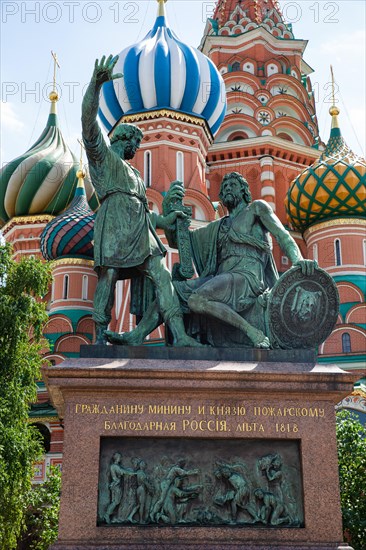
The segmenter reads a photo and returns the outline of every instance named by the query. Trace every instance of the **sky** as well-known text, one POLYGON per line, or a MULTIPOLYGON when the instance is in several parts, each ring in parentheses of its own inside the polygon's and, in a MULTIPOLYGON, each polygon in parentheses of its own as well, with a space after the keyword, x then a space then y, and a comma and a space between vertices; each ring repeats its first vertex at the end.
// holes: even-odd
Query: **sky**
MULTIPOLYGON (((92 74, 95 59, 111 53, 116 54, 144 37, 154 24, 157 10, 157 0, 121 1, 112 0, 92 1, 87 0, 25 1, 2 0, 0 4, 1 14, 0 64, 1 88, 1 135, 0 160, 1 166, 23 153, 35 142, 46 124, 50 105, 48 95, 52 88, 53 67, 52 50, 57 54, 60 66, 57 75, 58 89, 61 94, 58 110, 62 132, 70 148, 79 156, 80 147, 77 141, 81 134, 80 116, 82 96, 92 74)), ((321 138, 327 142, 331 120, 329 114, 331 85, 330 64, 333 65, 336 84, 336 99, 341 111, 339 119, 343 135, 354 152, 364 157, 366 153, 365 132, 365 67, 366 63, 365 12, 366 3, 362 0, 339 0, 333 1, 298 0, 279 2, 286 22, 292 23, 295 38, 309 40, 303 59, 315 70, 311 77, 316 95, 316 105, 321 138)), ((169 0, 165 6, 171 28, 187 44, 198 47, 203 34, 206 20, 213 12, 216 2, 203 0, 169 0)))

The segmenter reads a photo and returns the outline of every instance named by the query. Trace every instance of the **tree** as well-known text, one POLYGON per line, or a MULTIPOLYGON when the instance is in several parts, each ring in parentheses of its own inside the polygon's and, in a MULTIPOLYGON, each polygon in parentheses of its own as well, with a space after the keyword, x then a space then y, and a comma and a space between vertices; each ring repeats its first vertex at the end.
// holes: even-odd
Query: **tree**
POLYGON ((11 257, 11 248, 9 244, 0 244, 0 549, 5 550, 16 548, 16 542, 20 532, 26 505, 25 497, 31 486, 33 464, 43 454, 38 432, 28 421, 29 403, 37 401, 36 380, 40 378, 42 329, 47 317, 44 303, 39 299, 46 294, 51 280, 50 267, 33 258, 26 258, 16 263, 11 257))
POLYGON ((366 547, 366 427, 361 424, 355 414, 348 411, 342 411, 337 414, 337 429, 338 451, 339 471, 341 495, 341 502, 343 521, 343 526, 345 537, 348 540, 355 550, 364 550, 366 547))
POLYGON ((47 478, 45 482, 32 487, 26 496, 27 507, 24 519, 24 533, 22 539, 19 541, 18 550, 47 550, 52 543, 56 541, 58 530, 58 519, 60 503, 61 475, 60 469, 56 467, 52 467, 47 473, 47 478))

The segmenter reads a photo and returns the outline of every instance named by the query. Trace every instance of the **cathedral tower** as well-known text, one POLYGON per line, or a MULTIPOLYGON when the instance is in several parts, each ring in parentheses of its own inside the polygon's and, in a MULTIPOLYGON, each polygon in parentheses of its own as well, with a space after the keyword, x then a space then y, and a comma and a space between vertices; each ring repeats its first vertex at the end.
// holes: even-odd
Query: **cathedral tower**
MULTIPOLYGON (((284 224, 286 219, 284 200, 290 183, 301 170, 319 157, 319 136, 314 97, 309 76, 312 70, 302 57, 308 41, 295 39, 290 25, 285 24, 277 3, 272 0, 219 0, 212 18, 208 20, 200 48, 215 63, 223 77, 226 89, 228 105, 227 113, 208 153, 208 171, 207 176, 210 198, 214 201, 218 199, 220 181, 225 173, 234 170, 243 174, 249 182, 254 199, 264 199, 270 204, 284 224)), ((280 271, 284 271, 289 263, 276 246, 275 259, 280 271)), ((298 233, 293 233, 295 238, 305 254, 301 237, 298 233)))

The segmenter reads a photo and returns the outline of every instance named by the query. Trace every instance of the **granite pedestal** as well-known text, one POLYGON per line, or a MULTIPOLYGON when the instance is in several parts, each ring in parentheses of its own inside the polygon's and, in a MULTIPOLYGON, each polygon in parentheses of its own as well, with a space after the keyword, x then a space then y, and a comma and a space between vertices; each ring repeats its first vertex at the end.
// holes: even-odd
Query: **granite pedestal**
POLYGON ((65 430, 62 491, 59 538, 52 550, 192 549, 197 550, 242 549, 265 550, 331 550, 344 549, 339 494, 334 405, 352 390, 354 376, 330 365, 324 366, 316 364, 313 353, 250 350, 174 349, 146 347, 132 348, 109 346, 105 347, 84 347, 81 358, 44 369, 44 376, 54 405, 63 421, 65 430), (108 485, 101 490, 106 474, 102 472, 104 461, 118 448, 126 457, 138 452, 151 461, 152 447, 172 453, 184 450, 193 466, 205 452, 229 462, 230 453, 235 451, 236 459, 242 448, 243 459, 249 463, 253 456, 268 456, 272 451, 296 462, 299 480, 293 482, 300 503, 297 507, 298 523, 279 525, 222 524, 218 525, 150 524, 142 525, 105 523, 102 518, 107 506, 108 485))

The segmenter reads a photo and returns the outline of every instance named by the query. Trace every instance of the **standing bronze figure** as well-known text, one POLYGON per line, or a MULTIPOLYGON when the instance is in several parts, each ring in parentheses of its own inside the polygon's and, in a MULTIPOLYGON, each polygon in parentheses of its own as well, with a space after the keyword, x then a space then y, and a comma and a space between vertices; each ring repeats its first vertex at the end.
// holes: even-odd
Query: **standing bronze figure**
POLYGON ((105 332, 111 319, 111 311, 113 306, 115 287, 118 280, 143 276, 148 277, 154 285, 159 313, 170 329, 173 336, 173 345, 182 346, 198 346, 197 342, 185 333, 179 301, 172 284, 171 276, 164 262, 165 249, 156 232, 156 228, 168 229, 179 218, 185 218, 186 214, 180 211, 171 212, 168 216, 159 216, 149 211, 144 184, 138 171, 128 161, 132 159, 140 145, 143 136, 139 128, 130 124, 121 124, 114 132, 108 148, 96 119, 98 110, 100 90, 105 82, 121 78, 122 74, 112 74, 118 58, 110 56, 96 61, 91 81, 84 96, 82 108, 82 121, 83 137, 92 181, 98 195, 101 205, 97 213, 94 230, 94 253, 95 269, 98 275, 98 282, 94 298, 94 312, 93 316, 97 329, 96 344, 106 344, 105 332))

